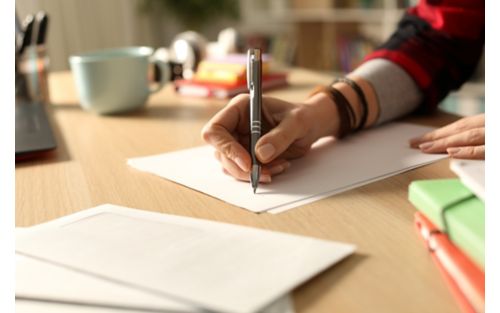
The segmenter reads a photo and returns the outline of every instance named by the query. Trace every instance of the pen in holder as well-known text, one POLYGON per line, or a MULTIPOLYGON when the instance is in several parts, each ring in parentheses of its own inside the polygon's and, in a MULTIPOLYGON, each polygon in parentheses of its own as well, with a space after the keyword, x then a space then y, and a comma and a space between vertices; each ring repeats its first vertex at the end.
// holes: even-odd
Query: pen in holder
POLYGON ((49 94, 48 79, 49 59, 45 45, 35 45, 26 47, 22 54, 16 54, 16 97, 19 97, 44 103, 49 103, 50 98, 49 94))

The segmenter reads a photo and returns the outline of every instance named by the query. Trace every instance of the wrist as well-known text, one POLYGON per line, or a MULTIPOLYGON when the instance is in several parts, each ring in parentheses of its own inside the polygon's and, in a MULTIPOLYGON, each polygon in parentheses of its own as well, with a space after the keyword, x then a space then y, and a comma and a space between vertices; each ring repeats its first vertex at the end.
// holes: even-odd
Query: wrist
POLYGON ((337 107, 329 95, 323 92, 320 92, 313 95, 304 102, 304 108, 308 109, 311 113, 313 122, 311 127, 315 138, 317 139, 328 136, 338 136, 340 125, 340 121, 337 107))

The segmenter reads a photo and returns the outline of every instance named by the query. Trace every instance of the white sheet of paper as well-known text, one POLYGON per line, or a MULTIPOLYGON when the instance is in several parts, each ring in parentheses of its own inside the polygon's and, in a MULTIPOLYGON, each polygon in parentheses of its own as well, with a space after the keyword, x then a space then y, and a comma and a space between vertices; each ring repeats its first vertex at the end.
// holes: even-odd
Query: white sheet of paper
POLYGON ((249 183, 238 181, 222 172, 221 167, 213 155, 213 147, 205 146, 146 157, 129 159, 128 164, 137 169, 157 175, 253 212, 261 212, 271 210, 276 213, 321 199, 378 180, 445 158, 446 155, 423 154, 418 150, 409 148, 408 140, 431 130, 433 128, 404 123, 393 123, 358 133, 339 142, 328 140, 319 140, 305 157, 292 161, 291 167, 284 173, 273 178, 273 182, 269 184, 260 184, 255 196, 249 183))
POLYGON ((111 205, 103 205, 34 227, 16 231, 16 253, 32 257, 76 271, 157 296, 161 296, 193 307, 225 312, 257 312, 313 276, 351 254, 356 248, 352 245, 197 219, 137 210, 111 205))
MULTIPOLYGON (((16 299, 16 313, 23 313, 46 313, 63 312, 68 313, 101 312, 141 312, 192 313, 207 312, 189 305, 160 296, 151 294, 110 281, 76 271, 34 258, 16 254, 16 283, 15 287, 16 299)), ((262 310, 261 313, 294 313, 293 302, 287 294, 262 310)))

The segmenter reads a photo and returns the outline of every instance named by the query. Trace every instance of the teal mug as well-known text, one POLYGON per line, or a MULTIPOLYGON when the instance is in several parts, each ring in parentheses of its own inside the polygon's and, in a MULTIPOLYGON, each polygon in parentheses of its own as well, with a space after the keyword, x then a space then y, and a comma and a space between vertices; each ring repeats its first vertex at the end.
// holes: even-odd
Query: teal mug
POLYGON ((69 61, 82 107, 86 110, 101 114, 111 114, 127 112, 143 107, 146 103, 150 94, 159 91, 169 79, 166 63, 153 59, 154 50, 149 47, 126 47, 124 48, 108 49, 84 53, 70 56, 69 61), (161 81, 154 87, 148 78, 148 73, 151 69, 151 64, 156 64, 160 70, 161 81))

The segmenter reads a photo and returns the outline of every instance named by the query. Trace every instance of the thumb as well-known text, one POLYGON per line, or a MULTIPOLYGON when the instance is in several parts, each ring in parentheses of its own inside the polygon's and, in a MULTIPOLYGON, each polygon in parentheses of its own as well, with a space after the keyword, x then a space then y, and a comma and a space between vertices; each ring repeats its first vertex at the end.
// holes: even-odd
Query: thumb
POLYGON ((256 155, 259 160, 264 163, 268 163, 284 152, 298 139, 299 139, 303 130, 303 124, 301 124, 296 116, 298 114, 293 114, 282 120, 281 123, 260 138, 256 145, 256 155))

